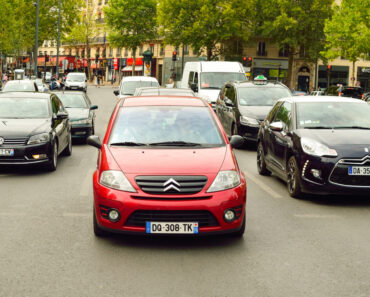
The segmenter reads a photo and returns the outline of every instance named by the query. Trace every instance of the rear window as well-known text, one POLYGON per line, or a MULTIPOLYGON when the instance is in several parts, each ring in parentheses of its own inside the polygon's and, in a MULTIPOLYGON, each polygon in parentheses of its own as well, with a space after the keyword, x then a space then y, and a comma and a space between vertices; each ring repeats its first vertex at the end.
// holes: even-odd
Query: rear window
POLYGON ((121 88, 121 94, 124 95, 133 95, 135 92, 136 88, 147 87, 159 87, 159 86, 158 82, 154 81, 125 81, 127 82, 123 82, 121 88))
POLYGON ((121 108, 117 116, 110 138, 110 144, 137 143, 151 146, 152 144, 178 142, 193 143, 203 147, 212 147, 224 145, 223 139, 214 118, 207 107, 167 106, 141 106, 139 107, 131 107, 121 108))
POLYGON ((3 89, 3 92, 18 92, 18 91, 22 92, 26 91, 33 92, 36 90, 34 85, 33 82, 23 82, 21 83, 17 81, 11 82, 6 83, 3 89))

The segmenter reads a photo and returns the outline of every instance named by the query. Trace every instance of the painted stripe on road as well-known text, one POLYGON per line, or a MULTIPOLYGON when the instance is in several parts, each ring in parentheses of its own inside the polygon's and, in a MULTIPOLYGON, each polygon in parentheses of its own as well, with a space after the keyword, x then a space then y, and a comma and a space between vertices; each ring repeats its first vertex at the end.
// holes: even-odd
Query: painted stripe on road
POLYGON ((79 196, 87 197, 91 193, 92 187, 92 176, 95 170, 96 169, 89 169, 81 185, 81 187, 80 191, 79 196))
POLYGON ((247 179, 252 180, 253 184, 254 183, 267 193, 272 197, 276 199, 282 199, 283 197, 277 193, 270 187, 256 177, 250 173, 246 171, 244 171, 245 175, 246 175, 247 179))
POLYGON ((311 214, 294 214, 294 217, 302 218, 317 219, 332 219, 343 218, 343 216, 337 215, 329 215, 311 214))

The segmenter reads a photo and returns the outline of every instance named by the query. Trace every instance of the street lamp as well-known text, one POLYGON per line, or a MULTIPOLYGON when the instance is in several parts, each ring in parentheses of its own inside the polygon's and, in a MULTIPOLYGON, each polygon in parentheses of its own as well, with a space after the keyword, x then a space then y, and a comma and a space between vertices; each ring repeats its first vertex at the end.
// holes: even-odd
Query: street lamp
POLYGON ((34 74, 37 78, 37 66, 38 48, 38 39, 39 21, 39 0, 37 0, 36 4, 35 2, 36 8, 36 26, 35 41, 35 45, 34 62, 34 74))
POLYGON ((61 0, 59 0, 58 18, 58 28, 57 45, 57 52, 56 69, 56 78, 59 78, 59 59, 60 41, 60 32, 61 14, 61 0))

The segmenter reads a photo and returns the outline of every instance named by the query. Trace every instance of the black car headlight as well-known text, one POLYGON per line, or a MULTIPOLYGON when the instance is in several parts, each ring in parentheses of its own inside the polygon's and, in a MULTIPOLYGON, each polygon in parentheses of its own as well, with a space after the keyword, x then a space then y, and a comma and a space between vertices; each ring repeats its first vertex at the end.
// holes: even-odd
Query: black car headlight
POLYGON ((306 154, 316 156, 323 157, 321 156, 336 157, 338 155, 335 149, 332 149, 325 145, 315 140, 310 138, 302 137, 301 140, 301 145, 302 149, 306 154))
POLYGON ((50 140, 50 136, 49 133, 40 133, 42 134, 37 134, 30 137, 27 144, 30 145, 35 144, 39 144, 48 142, 50 140))

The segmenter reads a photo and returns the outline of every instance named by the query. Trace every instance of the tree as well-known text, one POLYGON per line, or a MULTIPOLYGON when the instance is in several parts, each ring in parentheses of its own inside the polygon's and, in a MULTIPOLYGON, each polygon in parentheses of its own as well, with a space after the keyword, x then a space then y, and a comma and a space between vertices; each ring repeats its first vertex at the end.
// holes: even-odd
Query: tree
POLYGON ((256 29, 256 34, 269 38, 272 41, 284 46, 288 51, 288 67, 287 84, 291 89, 294 87, 292 78, 293 68, 293 60, 295 55, 298 54, 300 49, 304 48, 305 58, 309 60, 316 60, 319 56, 320 51, 325 47, 325 38, 324 29, 325 21, 331 17, 332 13, 331 7, 333 0, 272 0, 268 1, 262 0, 256 0, 256 5, 261 8, 259 16, 255 22, 259 25, 256 29))
POLYGON ((355 75, 355 63, 361 56, 370 55, 370 31, 369 27, 370 21, 370 2, 361 0, 343 0, 340 6, 336 5, 334 7, 334 14, 332 18, 326 22, 325 28, 325 32, 327 40, 326 50, 322 54, 328 59, 334 59, 340 56, 345 57, 353 63, 352 72, 352 79, 355 75))
POLYGON ((251 1, 246 0, 242 1, 238 0, 159 0, 158 13, 158 22, 161 28, 161 34, 164 36, 166 43, 177 45, 183 44, 187 44, 192 46, 194 50, 200 52, 205 51, 207 54, 207 59, 211 60, 222 53, 222 44, 228 42, 239 39, 247 40, 250 31, 252 10, 249 10, 251 1))
POLYGON ((134 75, 135 70, 136 52, 137 48, 145 42, 155 39, 157 35, 156 16, 156 12, 157 4, 156 0, 110 0, 104 10, 106 22, 109 28, 108 39, 111 45, 118 47, 126 47, 132 50, 133 58, 132 75, 134 75))

